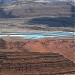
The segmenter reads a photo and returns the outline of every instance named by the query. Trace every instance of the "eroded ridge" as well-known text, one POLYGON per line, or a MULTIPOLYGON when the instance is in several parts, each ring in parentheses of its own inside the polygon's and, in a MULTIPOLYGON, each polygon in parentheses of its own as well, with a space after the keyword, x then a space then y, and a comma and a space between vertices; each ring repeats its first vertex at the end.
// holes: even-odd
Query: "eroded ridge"
POLYGON ((74 74, 75 72, 75 64, 71 61, 65 58, 61 55, 60 55, 57 53, 53 53, 49 52, 51 53, 46 53, 32 52, 24 52, 26 53, 22 52, 1 52, 0 55, 0 65, 1 75, 61 75, 59 74, 63 75, 69 73, 74 74))

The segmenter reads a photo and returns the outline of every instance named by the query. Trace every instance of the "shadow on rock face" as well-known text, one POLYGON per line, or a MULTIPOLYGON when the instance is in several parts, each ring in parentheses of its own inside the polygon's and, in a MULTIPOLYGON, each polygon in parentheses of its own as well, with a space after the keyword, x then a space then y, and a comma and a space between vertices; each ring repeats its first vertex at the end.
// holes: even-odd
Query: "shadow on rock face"
POLYGON ((0 49, 6 49, 6 41, 2 39, 0 39, 0 49))
POLYGON ((75 20, 75 13, 74 15, 75 10, 75 6, 71 6, 71 8, 72 16, 70 17, 61 17, 51 18, 47 17, 39 18, 34 18, 29 21, 28 20, 28 24, 33 24, 31 25, 36 24, 44 24, 49 26, 50 27, 74 27, 74 22, 75 24, 74 18, 75 20))
POLYGON ((28 21, 28 24, 45 24, 49 26, 50 27, 74 27, 74 18, 72 17, 68 17, 70 18, 65 17, 53 18, 43 17, 45 18, 38 18, 30 19, 32 20, 28 21))
POLYGON ((4 10, 4 8, 0 7, 0 18, 17 18, 17 16, 13 15, 12 15, 11 11, 7 14, 4 10))

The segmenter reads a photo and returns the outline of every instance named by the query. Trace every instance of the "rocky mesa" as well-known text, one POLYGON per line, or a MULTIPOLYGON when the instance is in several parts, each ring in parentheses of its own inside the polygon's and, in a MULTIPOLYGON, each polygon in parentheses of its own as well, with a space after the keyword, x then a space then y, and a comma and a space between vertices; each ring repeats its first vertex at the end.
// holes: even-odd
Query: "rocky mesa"
POLYGON ((75 39, 73 38, 74 39, 69 38, 71 39, 64 39, 66 38, 60 39, 56 38, 58 39, 50 38, 44 39, 30 40, 32 39, 28 40, 30 39, 26 40, 28 39, 17 38, 19 39, 15 38, 4 38, 5 42, 6 40, 6 46, 5 44, 6 49, 2 49, 2 51, 0 48, 0 52, 16 52, 14 51, 19 52, 38 52, 43 53, 50 52, 57 53, 64 56, 64 57, 68 58, 73 61, 75 62, 74 58, 75 60, 75 52, 74 54, 75 50, 74 52, 75 46, 75 39))

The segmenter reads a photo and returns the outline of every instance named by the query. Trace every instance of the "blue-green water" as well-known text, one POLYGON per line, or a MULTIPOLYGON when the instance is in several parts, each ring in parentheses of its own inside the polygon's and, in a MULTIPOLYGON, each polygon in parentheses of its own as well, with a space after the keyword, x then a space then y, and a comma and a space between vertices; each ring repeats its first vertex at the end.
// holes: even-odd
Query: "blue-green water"
POLYGON ((36 39, 48 37, 56 37, 69 36, 75 36, 75 32, 45 32, 43 33, 12 33, 4 34, 0 34, 0 37, 22 37, 28 39, 36 39))

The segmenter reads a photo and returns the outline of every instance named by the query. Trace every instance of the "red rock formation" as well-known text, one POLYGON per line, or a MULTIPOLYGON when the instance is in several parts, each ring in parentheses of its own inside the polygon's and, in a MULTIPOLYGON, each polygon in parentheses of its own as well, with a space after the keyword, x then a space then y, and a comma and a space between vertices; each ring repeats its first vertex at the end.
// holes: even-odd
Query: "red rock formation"
POLYGON ((70 74, 75 74, 75 64, 71 61, 66 58, 65 58, 61 55, 60 55, 57 53, 51 53, 53 52, 45 53, 30 52, 24 52, 26 53, 22 52, 1 52, 0 55, 0 63, 1 61, 0 66, 1 64, 0 69, 1 70, 0 73, 2 75, 61 75, 68 74, 72 73, 70 74))
POLYGON ((43 39, 41 40, 19 40, 15 41, 17 40, 13 41, 12 39, 12 43, 11 41, 10 43, 11 39, 8 43, 8 50, 12 51, 16 51, 25 52, 25 51, 30 52, 41 52, 41 53, 45 52, 49 52, 58 53, 64 56, 65 57, 71 59, 69 60, 74 60, 75 56, 74 54, 75 44, 75 40, 73 39, 43 39))

